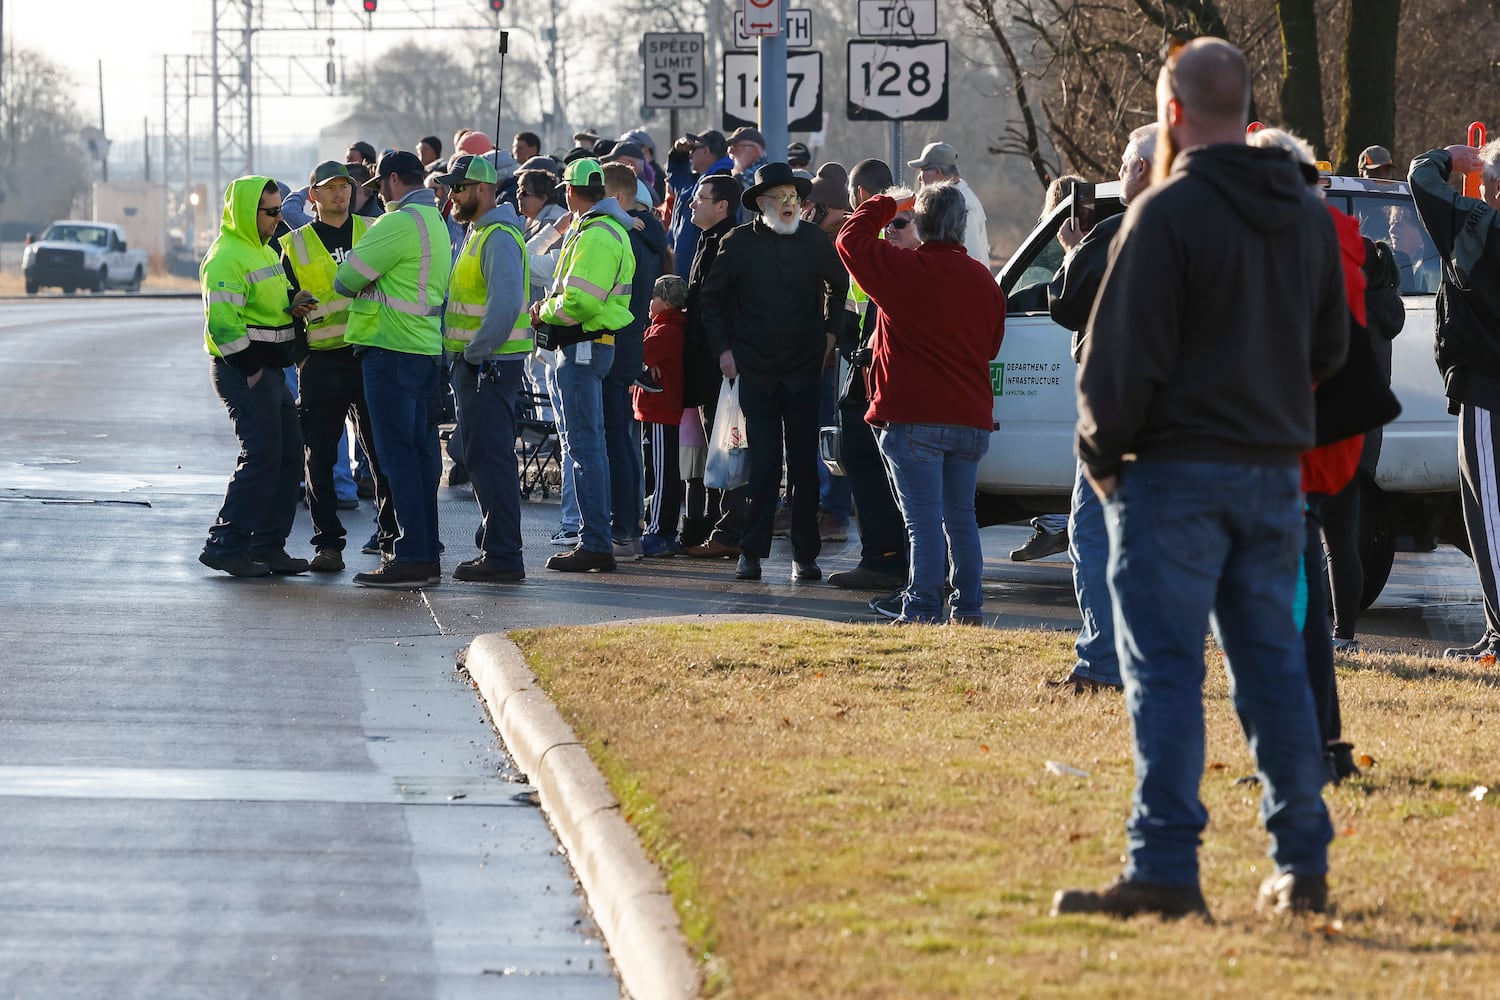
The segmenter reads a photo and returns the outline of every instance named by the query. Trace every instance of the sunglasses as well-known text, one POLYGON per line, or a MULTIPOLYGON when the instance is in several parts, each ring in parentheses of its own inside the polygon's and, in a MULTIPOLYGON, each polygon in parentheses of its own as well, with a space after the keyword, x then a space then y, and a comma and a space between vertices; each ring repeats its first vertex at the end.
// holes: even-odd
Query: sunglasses
POLYGON ((275 218, 280 216, 282 211, 282 207, 278 205, 270 208, 260 208, 259 212, 263 213, 270 217, 275 218))
POLYGON ((906 228, 912 224, 913 219, 904 217, 893 218, 887 225, 888 229, 901 230, 906 228))
POLYGON ((474 184, 459 183, 452 185, 449 189, 451 194, 456 195, 461 193, 468 188, 475 186, 474 184))

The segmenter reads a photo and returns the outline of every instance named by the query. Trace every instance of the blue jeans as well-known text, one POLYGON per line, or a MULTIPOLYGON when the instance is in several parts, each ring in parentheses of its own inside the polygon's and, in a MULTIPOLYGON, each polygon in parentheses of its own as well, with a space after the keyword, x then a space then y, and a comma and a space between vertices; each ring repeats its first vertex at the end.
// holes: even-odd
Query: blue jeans
POLYGON ((454 359, 452 379, 457 419, 457 427, 480 514, 480 523, 475 534, 475 544, 488 561, 508 570, 523 570, 520 489, 515 450, 516 410, 524 368, 524 357, 515 357, 497 363, 489 377, 481 377, 480 368, 460 356, 454 359))
POLYGON ((581 548, 594 552, 613 553, 610 529, 610 478, 605 439, 603 405, 603 380, 613 361, 613 347, 586 341, 562 348, 558 353, 557 382, 561 416, 560 434, 565 451, 565 460, 571 464, 580 518, 581 548), (590 360, 579 361, 579 351, 587 348, 590 360))
POLYGON ((228 411, 240 449, 237 465, 227 487, 223 502, 204 549, 223 554, 242 552, 250 548, 283 548, 294 522, 303 464, 303 443, 293 397, 279 368, 263 368, 254 386, 248 386, 248 376, 221 358, 211 362, 211 377, 215 390, 228 411))
POLYGON ((554 424, 558 431, 560 455, 558 461, 560 472, 560 527, 575 533, 579 531, 580 517, 572 465, 566 449, 565 420, 557 378, 557 366, 549 363, 546 367, 546 386, 553 412, 554 424))
POLYGON ((409 354, 369 346, 361 354, 366 401, 369 406, 378 466, 387 479, 400 533, 392 544, 394 562, 439 562, 437 492, 442 462, 433 408, 442 390, 441 357, 409 354))
POLYGON ((1078 463, 1070 517, 1066 527, 1069 533, 1069 554, 1073 564, 1073 580, 1082 623, 1075 645, 1077 658, 1072 674, 1118 687, 1122 684, 1116 647, 1113 606, 1108 584, 1109 541, 1102 504, 1085 476, 1085 467, 1078 463))
POLYGON ((1256 761, 1262 789, 1261 815, 1271 839, 1270 855, 1280 873, 1325 874, 1332 829, 1320 792, 1326 776, 1301 639, 1291 609, 1304 539, 1298 468, 1139 460, 1124 467, 1116 492, 1104 504, 1110 543, 1109 582, 1116 612, 1117 647, 1134 737, 1137 781, 1128 832, 1127 877, 1166 886, 1198 883, 1197 846, 1209 816, 1198 797, 1204 766, 1204 634, 1210 623, 1224 653, 1231 697, 1256 761))
POLYGON ((927 623, 942 621, 945 560, 952 559, 952 614, 956 617, 979 616, 984 602, 981 584, 983 559, 975 509, 978 463, 989 447, 990 431, 977 428, 926 424, 888 424, 879 434, 881 450, 889 463, 909 537, 909 580, 903 603, 902 619, 927 623))
POLYGON ((644 478, 640 424, 635 418, 630 385, 641 371, 638 365, 628 376, 607 375, 602 386, 602 393, 607 457, 610 471, 610 506, 612 523, 611 534, 614 540, 626 542, 642 537, 644 478))

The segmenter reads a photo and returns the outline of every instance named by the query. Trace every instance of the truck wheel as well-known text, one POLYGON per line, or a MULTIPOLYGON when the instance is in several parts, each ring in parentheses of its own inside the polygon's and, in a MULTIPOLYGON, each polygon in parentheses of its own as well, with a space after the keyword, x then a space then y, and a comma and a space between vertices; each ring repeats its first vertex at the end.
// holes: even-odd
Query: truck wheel
POLYGON ((126 291, 132 293, 136 293, 140 292, 143 280, 143 273, 142 268, 138 265, 135 270, 132 280, 126 287, 126 291))
POLYGON ((1364 578, 1360 604, 1361 610, 1368 609, 1379 596, 1387 582, 1393 565, 1395 550, 1395 535, 1391 525, 1384 493, 1372 484, 1366 484, 1361 491, 1359 535, 1360 555, 1364 578))
POLYGON ((108 281, 108 272, 107 267, 101 266, 94 284, 94 286, 91 290, 93 294, 101 294, 106 290, 108 281))
POLYGON ((33 295, 37 294, 39 287, 37 282, 30 280, 25 280, 25 292, 29 295, 33 295))

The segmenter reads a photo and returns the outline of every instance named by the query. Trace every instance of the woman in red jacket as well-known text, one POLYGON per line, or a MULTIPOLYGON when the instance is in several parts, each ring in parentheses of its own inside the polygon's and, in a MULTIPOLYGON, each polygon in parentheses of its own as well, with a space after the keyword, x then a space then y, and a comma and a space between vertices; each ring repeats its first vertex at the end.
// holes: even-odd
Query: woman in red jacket
POLYGON ((961 193, 950 184, 925 186, 916 197, 912 217, 922 244, 917 250, 900 248, 879 234, 897 215, 897 202, 883 195, 867 199, 842 226, 835 244, 846 268, 879 308, 867 377, 870 405, 865 419, 876 428, 881 450, 890 465, 910 540, 910 574, 898 623, 943 621, 944 562, 951 559, 953 588, 951 622, 981 625, 983 560, 974 505, 979 460, 987 450, 993 425, 993 393, 989 370, 1004 335, 1005 299, 988 268, 967 255, 964 238, 967 210, 961 193))

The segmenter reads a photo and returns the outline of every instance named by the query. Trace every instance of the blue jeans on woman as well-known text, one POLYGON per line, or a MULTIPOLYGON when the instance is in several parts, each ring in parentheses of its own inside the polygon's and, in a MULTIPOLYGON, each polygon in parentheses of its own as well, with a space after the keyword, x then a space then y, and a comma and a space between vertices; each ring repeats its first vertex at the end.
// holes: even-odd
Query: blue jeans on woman
POLYGON ((1319 790, 1327 778, 1301 638, 1292 614, 1304 533, 1298 467, 1139 461, 1126 464, 1115 491, 1104 503, 1110 542, 1109 585, 1114 602, 1117 649, 1135 745, 1136 781, 1133 814, 1128 822, 1127 877, 1147 883, 1184 886, 1198 884, 1197 846, 1209 817, 1198 796, 1204 768, 1204 635, 1210 624, 1223 651, 1232 700, 1254 756, 1262 787, 1261 815, 1271 839, 1270 853, 1279 873, 1325 874, 1332 828, 1319 790))
POLYGON ((979 617, 983 602, 981 582, 983 559, 975 509, 978 463, 989 447, 990 430, 970 427, 914 423, 888 425, 879 432, 880 448, 889 463, 909 537, 909 579, 904 598, 902 620, 929 623, 942 621, 944 573, 946 561, 952 559, 952 613, 955 618, 979 617))

